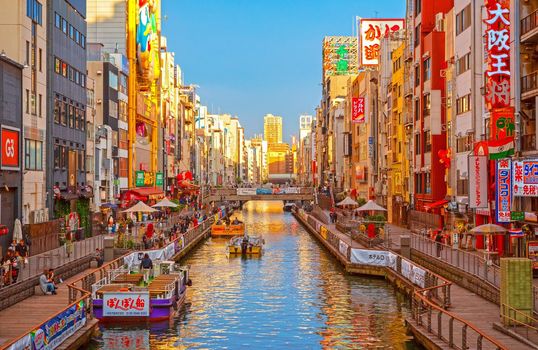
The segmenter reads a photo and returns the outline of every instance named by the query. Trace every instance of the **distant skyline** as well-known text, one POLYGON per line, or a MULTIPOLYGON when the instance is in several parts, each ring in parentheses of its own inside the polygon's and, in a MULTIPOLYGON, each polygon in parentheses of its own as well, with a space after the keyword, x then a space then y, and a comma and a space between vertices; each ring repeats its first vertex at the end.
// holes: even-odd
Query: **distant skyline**
POLYGON ((162 6, 163 24, 162 34, 168 39, 168 50, 175 52, 175 62, 181 66, 185 82, 199 85, 198 94, 210 113, 227 113, 238 116, 248 139, 255 134, 263 134, 263 116, 268 113, 283 116, 283 142, 290 142, 292 135, 299 136, 299 115, 304 114, 314 115, 321 96, 321 45, 323 37, 334 35, 352 35, 355 16, 367 18, 378 17, 405 17, 405 0, 368 1, 358 0, 311 1, 305 0, 284 1, 280 0, 266 1, 238 0, 163 0, 162 6))

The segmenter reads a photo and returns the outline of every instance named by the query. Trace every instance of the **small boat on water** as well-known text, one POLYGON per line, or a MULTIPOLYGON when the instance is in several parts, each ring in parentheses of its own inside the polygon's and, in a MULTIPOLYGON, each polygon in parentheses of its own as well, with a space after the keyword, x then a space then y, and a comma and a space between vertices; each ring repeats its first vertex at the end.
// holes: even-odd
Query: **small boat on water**
POLYGON ((291 212, 294 206, 294 203, 290 202, 286 202, 283 207, 283 211, 287 212, 291 212))
POLYGON ((109 271, 106 277, 92 285, 92 304, 94 316, 102 322, 154 322, 168 320, 176 315, 185 300, 187 287, 192 284, 189 278, 189 272, 187 267, 182 267, 172 261, 154 262, 153 270, 144 270, 140 271, 123 267, 109 271))
POLYGON ((250 236, 246 234, 242 236, 233 237, 230 241, 227 246, 227 255, 261 255, 263 250, 263 246, 265 242, 262 237, 250 236))
POLYGON ((212 228, 211 233, 212 237, 221 236, 233 236, 242 235, 244 232, 244 225, 245 224, 242 223, 238 224, 232 224, 228 225, 222 224, 216 224, 212 225, 212 228))

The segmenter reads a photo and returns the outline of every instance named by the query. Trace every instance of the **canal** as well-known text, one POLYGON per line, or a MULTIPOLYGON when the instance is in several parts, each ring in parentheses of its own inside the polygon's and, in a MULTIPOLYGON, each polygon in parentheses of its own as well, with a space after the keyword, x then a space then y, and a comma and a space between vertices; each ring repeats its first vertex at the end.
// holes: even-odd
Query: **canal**
POLYGON ((181 262, 190 266, 193 285, 189 290, 186 303, 179 317, 164 324, 113 326, 101 327, 98 335, 93 338, 87 349, 247 349, 361 349, 368 348, 417 349, 416 344, 406 336, 404 318, 408 312, 406 300, 384 280, 346 275, 337 261, 288 213, 282 212, 282 202, 249 202, 237 216, 245 222, 247 232, 262 234, 266 242, 264 254, 261 258, 227 258, 225 251, 226 239, 208 239, 181 262))

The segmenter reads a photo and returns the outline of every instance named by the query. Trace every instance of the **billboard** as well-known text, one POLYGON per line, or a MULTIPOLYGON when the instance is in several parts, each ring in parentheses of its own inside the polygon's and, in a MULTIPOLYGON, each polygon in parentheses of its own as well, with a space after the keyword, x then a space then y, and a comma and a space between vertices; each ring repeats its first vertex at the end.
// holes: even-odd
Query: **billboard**
POLYGON ((511 201, 512 197, 511 172, 511 159, 501 159, 496 162, 496 218, 498 223, 506 223, 511 221, 511 201))
POLYGON ((323 78, 324 82, 328 76, 339 75, 349 75, 358 73, 357 40, 354 36, 329 36, 324 38, 322 46, 322 58, 323 78))
POLYGON ((136 54, 138 69, 138 74, 137 78, 140 84, 140 90, 145 91, 150 90, 150 85, 160 76, 160 50, 159 46, 160 22, 160 0, 138 0, 138 11, 136 21, 136 54))
POLYGON ((358 33, 359 37, 359 48, 360 66, 377 66, 379 63, 379 57, 381 45, 381 39, 401 30, 405 29, 405 23, 404 19, 364 19, 358 18, 357 28, 359 29, 358 33))
POLYGON ((532 197, 538 197, 538 159, 533 160, 517 161, 513 162, 512 172, 513 190, 513 196, 532 197))
POLYGON ((7 170, 20 170, 19 143, 19 137, 20 133, 19 129, 6 126, 1 126, 1 140, 0 149, 2 153, 1 160, 1 168, 7 170))
POLYGON ((363 97, 353 97, 352 100, 352 122, 355 123, 364 123, 366 118, 365 117, 365 98, 363 97))
POLYGON ((488 208, 488 197, 487 174, 488 157, 484 155, 478 156, 473 155, 468 157, 469 180, 469 207, 472 208, 482 208, 480 209, 488 208))

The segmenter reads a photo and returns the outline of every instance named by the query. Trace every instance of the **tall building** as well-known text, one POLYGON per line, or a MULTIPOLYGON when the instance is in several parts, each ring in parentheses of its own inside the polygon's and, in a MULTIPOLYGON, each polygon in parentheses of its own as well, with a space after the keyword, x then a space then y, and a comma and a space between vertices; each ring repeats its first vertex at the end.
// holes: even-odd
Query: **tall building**
MULTIPOLYGON (((45 164, 44 159, 46 155, 47 105, 47 22, 46 10, 48 5, 48 0, 34 0, 24 1, 0 0, 0 21, 2 28, 0 39, 0 46, 3 58, 11 60, 22 66, 22 96, 18 96, 22 102, 22 126, 20 138, 22 145, 18 152, 24 156, 24 164, 20 166, 23 171, 22 201, 11 206, 15 211, 12 216, 19 217, 24 224, 32 224, 48 220, 48 210, 46 206, 45 164)), ((11 230, 12 224, 0 219, 1 224, 7 224, 11 230)), ((8 197, 2 196, 2 202, 8 197)))
MULTIPOLYGON (((92 189, 86 185, 86 103, 87 99, 86 86, 86 1, 82 0, 69 1, 63 0, 49 0, 47 4, 46 13, 47 23, 51 24, 47 29, 47 121, 47 137, 46 166, 49 209, 54 209, 54 217, 60 217, 75 211, 87 215, 89 204, 89 200, 93 195, 92 189)), ((87 227, 87 217, 81 217, 81 224, 87 227)))
POLYGON ((278 116, 275 116, 271 114, 266 114, 264 117, 264 140, 268 142, 268 144, 277 144, 282 143, 282 117, 278 116))
MULTIPOLYGON (((7 234, 0 236, 0 255, 3 256, 10 244, 13 236, 14 220, 21 215, 22 190, 22 145, 21 134, 23 109, 22 104, 23 70, 24 66, 9 58, 4 54, 0 54, 0 136, 2 156, 0 162, 0 204, 2 209, 0 213, 0 224, 5 225, 9 230, 7 234)), ((24 159, 26 163, 36 162, 35 157, 31 158, 25 155, 24 159)))
POLYGON ((300 129, 299 140, 301 141, 302 140, 309 135, 312 131, 312 119, 313 119, 311 115, 300 115, 299 119, 300 129))

